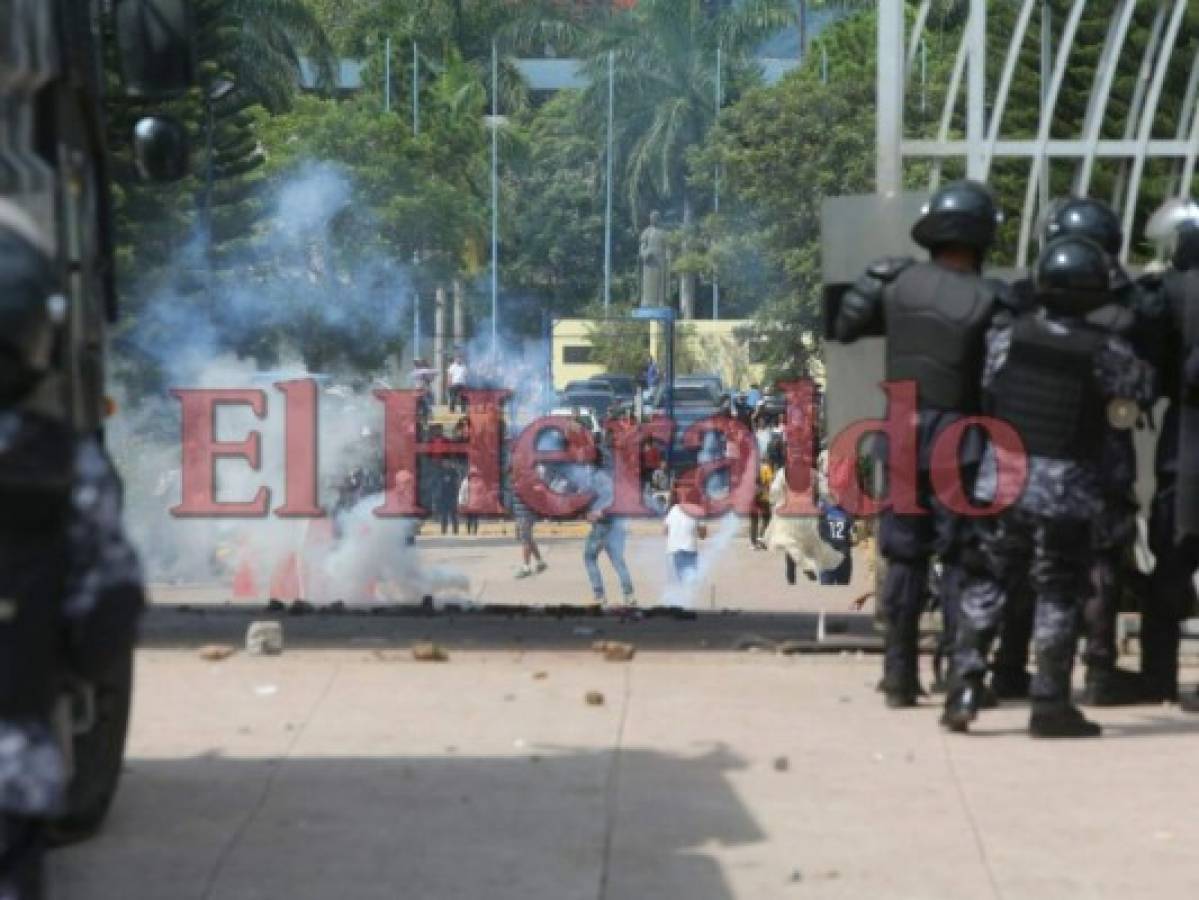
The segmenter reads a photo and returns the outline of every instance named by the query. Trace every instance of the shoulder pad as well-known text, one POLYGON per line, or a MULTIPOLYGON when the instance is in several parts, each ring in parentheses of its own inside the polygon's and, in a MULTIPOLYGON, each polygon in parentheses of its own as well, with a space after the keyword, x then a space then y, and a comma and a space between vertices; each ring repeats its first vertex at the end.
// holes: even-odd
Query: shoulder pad
POLYGON ((874 261, 866 269, 867 274, 883 282, 891 282, 916 261, 909 257, 886 257, 874 261))
POLYGON ((1118 303, 1110 303, 1102 307, 1093 310, 1085 316, 1084 320, 1087 324, 1117 335, 1125 335, 1129 333, 1135 323, 1135 316, 1132 310, 1118 303))

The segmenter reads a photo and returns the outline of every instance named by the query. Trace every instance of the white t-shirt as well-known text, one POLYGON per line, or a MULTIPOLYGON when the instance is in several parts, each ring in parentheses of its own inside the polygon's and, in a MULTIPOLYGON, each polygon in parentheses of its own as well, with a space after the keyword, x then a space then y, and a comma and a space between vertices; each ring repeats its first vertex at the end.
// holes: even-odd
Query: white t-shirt
POLYGON ((466 381, 467 369, 465 365, 454 361, 448 368, 448 376, 450 385, 454 386, 461 385, 466 381))
POLYGON ((679 504, 675 504, 669 511, 664 521, 667 530, 667 550, 672 553, 677 551, 698 552, 698 521, 687 513, 679 504))

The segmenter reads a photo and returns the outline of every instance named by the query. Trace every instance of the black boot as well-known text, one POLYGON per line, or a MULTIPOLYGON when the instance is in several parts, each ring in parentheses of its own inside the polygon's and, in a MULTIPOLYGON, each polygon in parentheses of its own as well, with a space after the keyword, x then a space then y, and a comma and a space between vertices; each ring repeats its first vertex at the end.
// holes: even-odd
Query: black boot
POLYGON ((1102 729, 1098 724, 1087 720, 1077 708, 1068 704, 1059 704, 1045 705, 1034 703, 1030 720, 1029 731, 1031 736, 1041 738, 1079 738, 1100 736, 1102 729))
POLYGON ((983 686, 981 677, 972 676, 965 679, 952 689, 948 695, 940 721, 941 725, 951 732, 966 733, 970 722, 975 720, 983 701, 983 686))
POLYGON ((1025 669, 996 668, 992 674, 990 685, 991 689, 998 700, 1027 700, 1029 696, 1031 677, 1025 669))
POLYGON ((1112 666, 1092 666, 1087 668, 1083 701, 1084 705, 1103 707, 1134 705, 1152 702, 1152 698, 1140 673, 1133 672, 1112 666))
POLYGON ((1180 696, 1179 701, 1180 708, 1185 712, 1194 713, 1199 713, 1199 688, 1196 691, 1180 696))

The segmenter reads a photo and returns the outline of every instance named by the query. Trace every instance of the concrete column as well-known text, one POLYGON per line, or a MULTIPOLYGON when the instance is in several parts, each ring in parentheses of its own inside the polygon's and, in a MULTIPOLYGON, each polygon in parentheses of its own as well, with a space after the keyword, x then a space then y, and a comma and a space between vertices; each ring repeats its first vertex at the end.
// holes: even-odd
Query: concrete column
POLYGON ((435 293, 434 348, 434 367, 437 372, 435 384, 435 395, 438 403, 446 403, 446 377, 447 355, 446 308, 447 298, 444 286, 438 286, 435 293))
POLYGON ((883 2, 878 5, 878 53, 876 97, 877 137, 876 192, 883 195, 896 193, 902 189, 902 154, 905 59, 904 4, 900 2, 883 2))

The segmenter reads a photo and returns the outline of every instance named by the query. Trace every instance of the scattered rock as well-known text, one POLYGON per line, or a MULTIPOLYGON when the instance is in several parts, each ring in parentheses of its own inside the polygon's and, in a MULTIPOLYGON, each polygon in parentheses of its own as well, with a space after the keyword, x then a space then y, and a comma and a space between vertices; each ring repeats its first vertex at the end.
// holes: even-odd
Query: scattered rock
POLYGON ((588 706, 602 706, 605 702, 605 698, 603 692, 591 690, 585 694, 585 701, 588 706))
POLYGON ((295 616, 311 615, 314 611, 313 605, 307 601, 300 599, 296 599, 288 607, 288 615, 295 616))
POLYGON ((546 680, 548 677, 548 673, 544 671, 540 671, 533 673, 533 680, 546 680))
POLYGON ((263 684, 265 685, 260 685, 255 688, 255 693, 259 696, 263 697, 272 696, 278 692, 278 686, 271 684, 263 684))
POLYGON ((620 662, 632 660, 636 653, 636 647, 630 643, 614 641, 595 641, 592 646, 593 651, 604 654, 605 661, 620 662))
POLYGON ((803 872, 799 869, 792 870, 792 872, 788 880, 791 883, 795 884, 802 883, 803 879, 803 872))
POLYGON ((258 621, 250 624, 247 630, 245 644, 247 653, 254 655, 278 655, 282 653, 284 648, 284 635, 281 623, 273 621, 258 621))
POLYGON ((267 601, 266 611, 270 613, 281 613, 286 611, 287 607, 282 601, 273 598, 267 601))
POLYGON ((329 612, 335 615, 342 615, 346 614, 348 607, 344 600, 338 600, 328 605, 329 612))
POLYGON ((755 634, 743 634, 736 639, 733 644, 734 649, 740 651, 755 652, 765 650, 773 650, 775 646, 774 642, 755 634))
POLYGON ((211 644, 203 646, 199 649, 198 654, 201 659, 208 661, 221 661, 230 657, 236 653, 236 649, 234 646, 225 644, 211 644))
POLYGON ((514 694, 508 693, 510 694, 505 694, 503 698, 504 702, 513 702, 516 698, 514 694))
POLYGON ((778 772, 785 772, 789 770, 790 766, 788 757, 784 756, 780 756, 774 760, 773 765, 774 770, 778 772))
POLYGON ((431 642, 420 642, 413 645, 412 650, 413 658, 418 661, 431 662, 444 662, 449 660, 449 656, 446 650, 439 645, 431 642))

